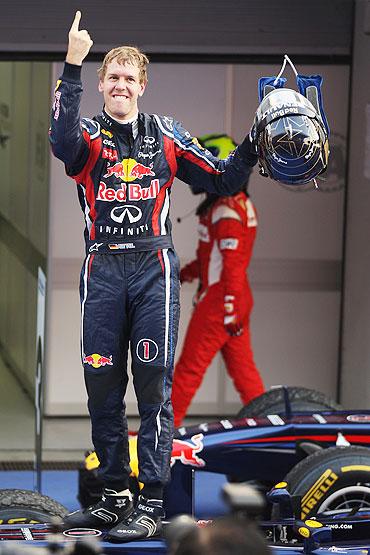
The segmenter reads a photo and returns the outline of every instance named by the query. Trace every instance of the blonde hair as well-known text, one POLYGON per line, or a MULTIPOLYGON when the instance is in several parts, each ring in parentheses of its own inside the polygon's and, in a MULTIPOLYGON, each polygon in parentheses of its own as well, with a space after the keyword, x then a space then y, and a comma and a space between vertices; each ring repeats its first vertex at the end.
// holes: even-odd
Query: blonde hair
POLYGON ((141 84, 147 81, 147 66, 149 63, 148 57, 136 47, 126 46, 122 46, 110 50, 105 56, 101 67, 97 71, 100 80, 104 80, 108 64, 114 60, 123 65, 127 63, 139 67, 139 80, 141 84))

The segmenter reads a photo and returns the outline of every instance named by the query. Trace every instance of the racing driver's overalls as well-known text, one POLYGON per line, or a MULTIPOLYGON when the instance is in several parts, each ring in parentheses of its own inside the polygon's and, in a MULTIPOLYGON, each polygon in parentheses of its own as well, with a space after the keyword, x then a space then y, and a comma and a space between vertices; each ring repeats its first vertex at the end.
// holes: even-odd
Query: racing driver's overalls
POLYGON ((66 64, 63 75, 57 83, 51 117, 50 139, 53 153, 65 163, 67 174, 76 180, 80 204, 85 218, 86 258, 82 268, 80 287, 82 323, 81 348, 92 428, 92 438, 100 463, 100 474, 105 486, 118 490, 126 487, 130 471, 124 398, 127 382, 127 357, 130 344, 133 380, 141 421, 138 439, 139 480, 145 484, 162 485, 168 481, 173 429, 173 415, 171 401, 172 374, 179 319, 179 262, 172 243, 169 215, 171 186, 175 177, 221 195, 230 194, 240 188, 256 159, 248 137, 227 160, 219 160, 203 149, 191 135, 174 118, 140 113, 134 123, 120 124, 104 112, 92 119, 80 119, 80 102, 82 91, 79 66, 66 64))
POLYGON ((252 350, 249 325, 250 315, 253 305, 253 299, 247 275, 247 270, 251 257, 257 229, 257 215, 251 200, 243 191, 233 196, 220 198, 199 217, 199 241, 197 251, 197 258, 182 269, 181 276, 183 281, 191 281, 198 277, 200 281, 200 287, 197 294, 196 303, 187 331, 181 355, 175 367, 172 396, 175 421, 176 426, 180 425, 209 365, 217 352, 221 351, 227 369, 244 404, 264 392, 263 382, 255 363, 252 350), (233 298, 244 332, 237 336, 229 336, 224 326, 224 299, 229 296, 233 298))

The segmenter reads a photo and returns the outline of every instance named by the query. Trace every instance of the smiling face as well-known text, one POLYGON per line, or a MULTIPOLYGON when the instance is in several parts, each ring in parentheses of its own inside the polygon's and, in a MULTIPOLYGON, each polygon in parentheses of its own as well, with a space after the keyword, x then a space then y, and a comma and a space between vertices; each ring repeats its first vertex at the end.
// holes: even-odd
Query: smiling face
POLYGON ((143 95, 146 85, 146 81, 140 83, 140 70, 138 66, 129 63, 119 64, 116 60, 112 60, 107 66, 103 79, 99 79, 99 91, 103 94, 106 112, 115 119, 122 120, 127 120, 136 116, 138 112, 138 97, 143 95))

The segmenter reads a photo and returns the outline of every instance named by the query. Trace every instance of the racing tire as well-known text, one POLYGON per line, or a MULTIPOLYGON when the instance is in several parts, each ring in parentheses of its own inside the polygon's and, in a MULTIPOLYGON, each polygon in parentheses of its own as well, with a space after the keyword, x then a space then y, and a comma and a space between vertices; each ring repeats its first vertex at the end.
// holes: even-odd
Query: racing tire
POLYGON ((66 508, 58 502, 47 496, 29 490, 11 489, 2 489, 0 492, 0 524, 21 524, 44 523, 52 522, 54 523, 61 522, 63 518, 68 512, 66 508))
MULTIPOLYGON (((287 488, 291 495, 301 497, 300 506, 300 519, 305 520, 323 512, 330 511, 350 510, 356 507, 363 508, 370 508, 370 448, 354 446, 332 447, 318 451, 301 461, 288 473, 284 479, 287 484, 287 488)), ((278 508, 275 504, 272 511, 272 518, 278 517, 278 508)))
MULTIPOLYGON (((298 412, 305 411, 316 412, 332 410, 340 410, 343 408, 329 397, 321 392, 302 387, 287 387, 291 407, 293 412, 298 412)), ((279 387, 271 389, 254 399, 240 410, 236 417, 237 418, 254 417, 252 416, 261 417, 271 414, 285 414, 284 389, 279 387)))

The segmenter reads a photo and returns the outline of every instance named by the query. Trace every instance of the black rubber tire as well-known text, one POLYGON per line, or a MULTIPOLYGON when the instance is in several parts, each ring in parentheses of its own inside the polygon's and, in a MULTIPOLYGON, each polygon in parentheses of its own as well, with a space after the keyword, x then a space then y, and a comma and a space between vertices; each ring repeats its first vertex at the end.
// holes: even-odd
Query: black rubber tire
POLYGON ((29 490, 11 489, 2 489, 0 492, 0 524, 17 524, 42 523, 61 521, 68 511, 63 505, 49 497, 29 490))
MULTIPOLYGON (((300 518, 306 519, 326 510, 333 510, 347 508, 349 509, 360 504, 362 499, 363 506, 370 507, 370 448, 355 446, 347 447, 332 447, 316 452, 299 462, 287 475, 283 481, 287 482, 288 491, 293 495, 302 496, 301 503, 301 513, 300 518), (346 503, 341 495, 346 493, 346 503)), ((277 517, 277 510, 275 505, 271 516, 277 517)))
MULTIPOLYGON (((317 391, 302 387, 287 387, 291 406, 293 412, 308 411, 318 412, 328 410, 341 410, 342 407, 329 397, 322 393, 317 391)), ((265 416, 269 414, 285 414, 284 392, 283 388, 273 388, 253 400, 242 408, 237 415, 238 418, 265 416)))

